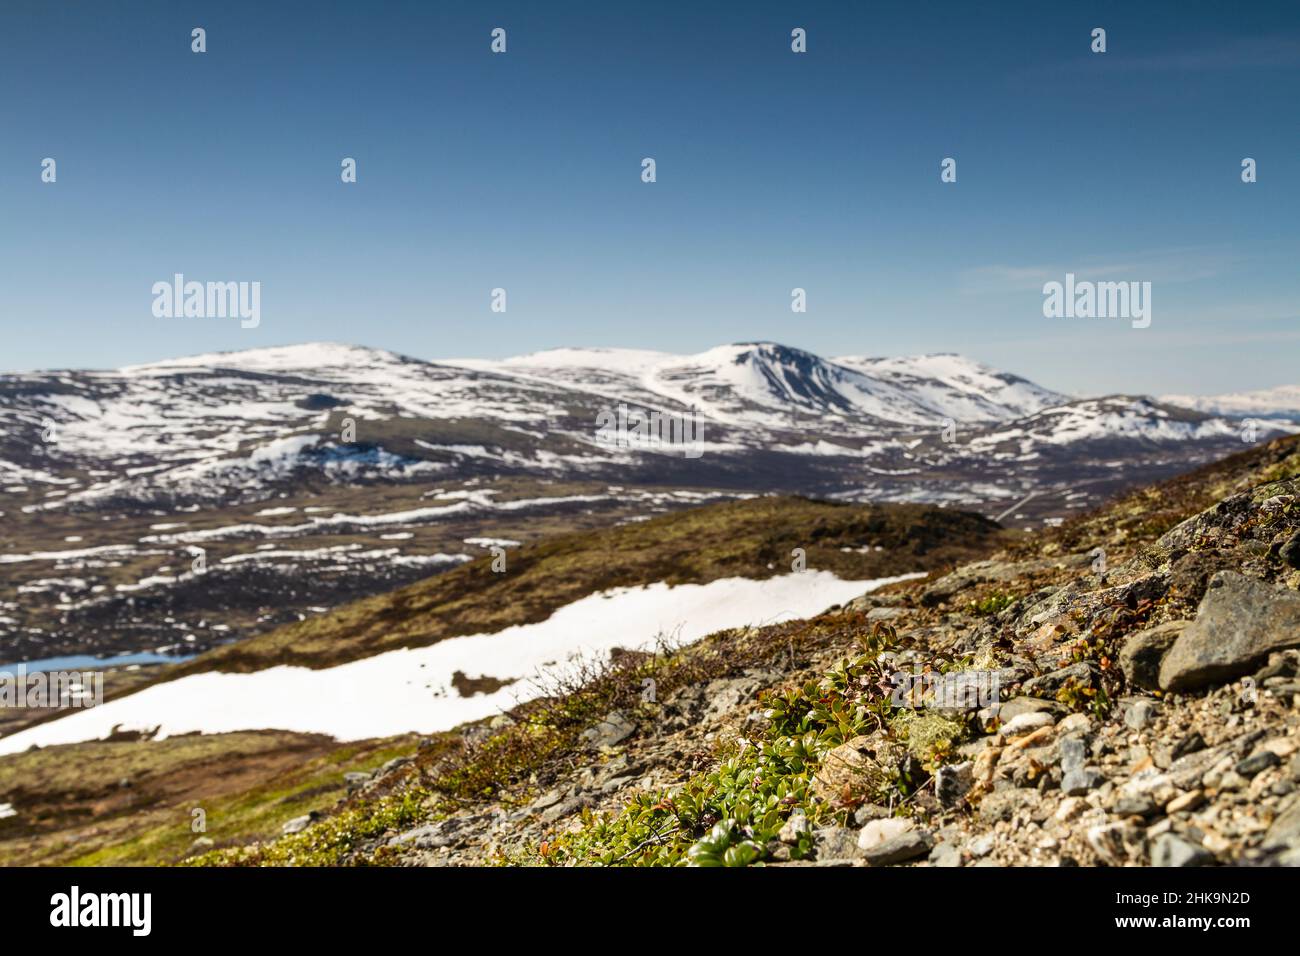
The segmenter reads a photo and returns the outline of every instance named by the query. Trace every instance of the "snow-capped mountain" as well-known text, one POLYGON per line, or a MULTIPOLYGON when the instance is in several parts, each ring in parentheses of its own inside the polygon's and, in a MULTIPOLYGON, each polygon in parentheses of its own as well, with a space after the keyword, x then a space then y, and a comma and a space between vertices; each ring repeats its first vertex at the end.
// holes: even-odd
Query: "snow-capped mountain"
POLYGON ((1282 385, 1274 388, 1212 396, 1172 395, 1163 396, 1161 400, 1168 403, 1213 414, 1241 417, 1276 418, 1300 421, 1300 385, 1282 385))
POLYGON ((198 649, 396 586, 554 528, 590 527, 716 499, 784 491, 847 500, 938 502, 1000 516, 1018 502, 1005 521, 1034 524, 1091 505, 1123 486, 1159 477, 1270 437, 1277 431, 1140 397, 1074 399, 956 355, 831 359, 767 342, 728 345, 687 356, 640 350, 557 349, 509 359, 425 361, 357 345, 315 344, 196 356, 105 371, 58 371, 0 376, 0 644, 19 657, 143 645, 198 649), (612 422, 638 440, 608 440, 612 422))

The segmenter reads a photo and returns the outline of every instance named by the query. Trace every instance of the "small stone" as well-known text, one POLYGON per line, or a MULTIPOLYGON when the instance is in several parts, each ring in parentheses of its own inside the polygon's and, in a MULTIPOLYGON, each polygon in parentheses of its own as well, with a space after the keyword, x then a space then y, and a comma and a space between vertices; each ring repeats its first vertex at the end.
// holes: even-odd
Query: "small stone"
POLYGON ((862 855, 857 845, 858 831, 845 827, 828 827, 816 830, 813 834, 815 853, 819 860, 850 860, 862 855))
POLYGON ((929 831, 910 830, 864 850, 863 856, 869 866, 886 866, 908 861, 929 853, 933 841, 929 831))
POLYGON ((1138 830, 1126 820, 1114 823, 1094 826, 1087 831, 1086 838, 1089 845, 1104 861, 1112 865, 1121 865, 1127 862, 1130 856, 1130 846, 1138 830))
POLYGON ((1060 721, 1057 725, 1057 730, 1061 735, 1078 734, 1086 735, 1092 732, 1092 722, 1088 715, 1081 713, 1072 713, 1060 721))
POLYGON ((913 825, 909 819, 897 817, 870 821, 863 827, 858 836, 857 845, 859 849, 866 850, 884 843, 912 829, 913 825))
POLYGON ((966 847, 966 852, 976 859, 980 859, 986 857, 993 850, 995 843, 994 838, 992 834, 987 834, 968 843, 966 847))
POLYGON ((962 867, 962 856, 958 847, 950 843, 939 843, 934 846, 929 855, 929 861, 932 866, 944 868, 962 867))
POLYGON ((1121 816, 1128 816, 1147 817, 1156 811, 1156 802, 1147 794, 1122 796, 1117 800, 1113 808, 1115 814, 1121 816))
POLYGON ((1052 818, 1058 822, 1068 822, 1082 815, 1088 808, 1087 802, 1079 797, 1067 797, 1059 806, 1052 818))
POLYGON ((1165 813, 1171 815, 1176 813, 1194 810, 1200 806, 1205 800, 1205 795, 1199 788, 1179 795, 1165 805, 1165 813))
POLYGON ((282 825, 282 833, 287 835, 300 832, 308 827, 313 820, 313 815, 309 814, 290 819, 282 825))
POLYGON ((940 766, 935 773, 935 792, 941 806, 951 808, 958 804, 974 784, 974 761, 966 761, 961 763, 940 766))
POLYGON ((1218 783, 1218 789, 1222 791, 1233 791, 1240 790, 1247 786, 1248 781, 1234 770, 1230 770, 1224 773, 1218 783))
POLYGON ((1081 796, 1101 785, 1105 780, 1105 776, 1098 769, 1085 767, 1066 773, 1061 782, 1061 791, 1067 796, 1081 796))
POLYGON ((620 711, 616 710, 610 712, 604 719, 594 726, 583 731, 582 737, 595 748, 600 749, 615 746, 636 732, 636 725, 620 711))
POLYGON ((1155 721, 1160 711, 1160 706, 1157 702, 1145 699, 1139 699, 1130 703, 1124 710, 1124 723, 1131 729, 1140 731, 1155 721))
POLYGON ((1055 720, 1050 713, 1042 711, 1020 714, 1002 725, 999 732, 1008 738, 1029 733, 1055 724, 1055 720))
POLYGON ((1155 840, 1151 852, 1151 864, 1157 867, 1189 867, 1204 866, 1214 862, 1214 856, 1204 848, 1172 833, 1164 833, 1155 840))
POLYGON ((1061 739, 1058 743, 1058 750, 1063 773, 1069 773, 1083 768, 1088 756, 1086 743, 1081 737, 1073 736, 1061 739))
POLYGON ((1262 750, 1257 753, 1242 760, 1234 767, 1235 772, 1245 778, 1250 778, 1265 770, 1277 765, 1281 762, 1277 754, 1267 750, 1262 750))
POLYGON ((781 843, 788 845, 793 845, 799 842, 800 837, 811 833, 811 826, 805 814, 798 812, 791 814, 779 832, 778 838, 781 843))

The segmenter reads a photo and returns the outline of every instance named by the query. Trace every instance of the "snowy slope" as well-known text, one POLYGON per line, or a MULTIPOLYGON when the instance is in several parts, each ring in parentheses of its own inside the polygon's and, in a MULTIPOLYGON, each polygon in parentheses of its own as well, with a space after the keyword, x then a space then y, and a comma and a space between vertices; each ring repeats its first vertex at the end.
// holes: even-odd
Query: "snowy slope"
POLYGON ((1211 396, 1171 395, 1163 396, 1161 401, 1213 414, 1243 417, 1281 418, 1300 420, 1300 385, 1284 385, 1268 389, 1211 396))

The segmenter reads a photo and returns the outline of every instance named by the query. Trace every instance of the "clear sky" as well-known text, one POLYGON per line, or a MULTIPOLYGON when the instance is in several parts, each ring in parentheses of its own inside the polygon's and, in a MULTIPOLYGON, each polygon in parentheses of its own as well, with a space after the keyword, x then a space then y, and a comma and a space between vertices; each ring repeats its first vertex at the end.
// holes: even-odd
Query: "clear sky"
POLYGON ((506 355, 569 344, 695 351, 726 342, 769 339, 831 355, 957 351, 1073 393, 1237 390, 1300 381, 1300 3, 1162 3, 610 2, 68 2, 5 0, 0 18, 0 369, 107 367, 191 353, 323 340, 380 346, 425 358, 506 355), (1044 319, 1042 283, 1065 275, 1152 282, 1152 326, 1135 330, 1123 319, 1044 319), (236 319, 155 319, 151 286, 180 272, 192 280, 261 282, 261 326, 243 330, 236 319), (358 160, 358 183, 339 181, 343 156, 358 160), (808 313, 791 313, 791 288, 807 289, 808 313), (1258 161, 1258 183, 1241 183, 1242 157, 1258 161), (807 54, 790 52, 792 28, 807 29, 807 54), (957 159, 957 183, 940 183, 942 158, 957 159), (206 28, 208 52, 190 52, 192 27, 206 28), (1107 29, 1107 53, 1090 52, 1092 28, 1107 29), (508 312, 489 310, 492 288, 507 289, 508 312), (489 32, 507 29, 507 53, 492 54, 489 32), (641 182, 642 157, 657 160, 657 183, 641 182), (41 182, 42 158, 57 160, 57 183, 41 182))

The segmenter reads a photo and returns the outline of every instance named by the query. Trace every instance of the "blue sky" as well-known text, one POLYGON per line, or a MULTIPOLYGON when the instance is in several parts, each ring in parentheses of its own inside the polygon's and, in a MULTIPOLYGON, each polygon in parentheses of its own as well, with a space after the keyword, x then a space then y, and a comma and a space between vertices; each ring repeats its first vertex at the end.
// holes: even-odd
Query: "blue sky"
POLYGON ((107 367, 183 354, 319 340, 367 343, 427 358, 508 355, 565 344, 694 351, 730 341, 771 339, 829 355, 957 351, 1074 393, 1237 390, 1300 381, 1300 5, 1196 3, 578 3, 6 3, 0 19, 0 369, 107 367), (1081 278, 1152 281, 1152 326, 1138 330, 1122 319, 1044 319, 1042 283, 1071 271, 1081 278), (242 330, 237 320, 154 318, 150 287, 180 271, 190 279, 262 283, 261 326, 242 330), (791 28, 808 30, 808 54, 790 52, 791 28), (342 157, 357 158, 358 183, 340 183, 342 157), (1107 53, 1089 52, 1091 28, 1107 29, 1107 53), (807 289, 808 313, 790 312, 791 288, 807 289), (207 29, 208 53, 190 52, 192 27, 207 29), (492 55, 489 32, 507 29, 508 53, 492 55), (508 289, 508 312, 489 311, 492 288, 508 289), (940 183, 939 162, 956 158, 958 182, 940 183), (40 182, 42 158, 57 159, 58 183, 40 182), (1240 161, 1257 159, 1259 182, 1241 183, 1240 161), (640 161, 654 156, 659 181, 642 183, 640 161))

